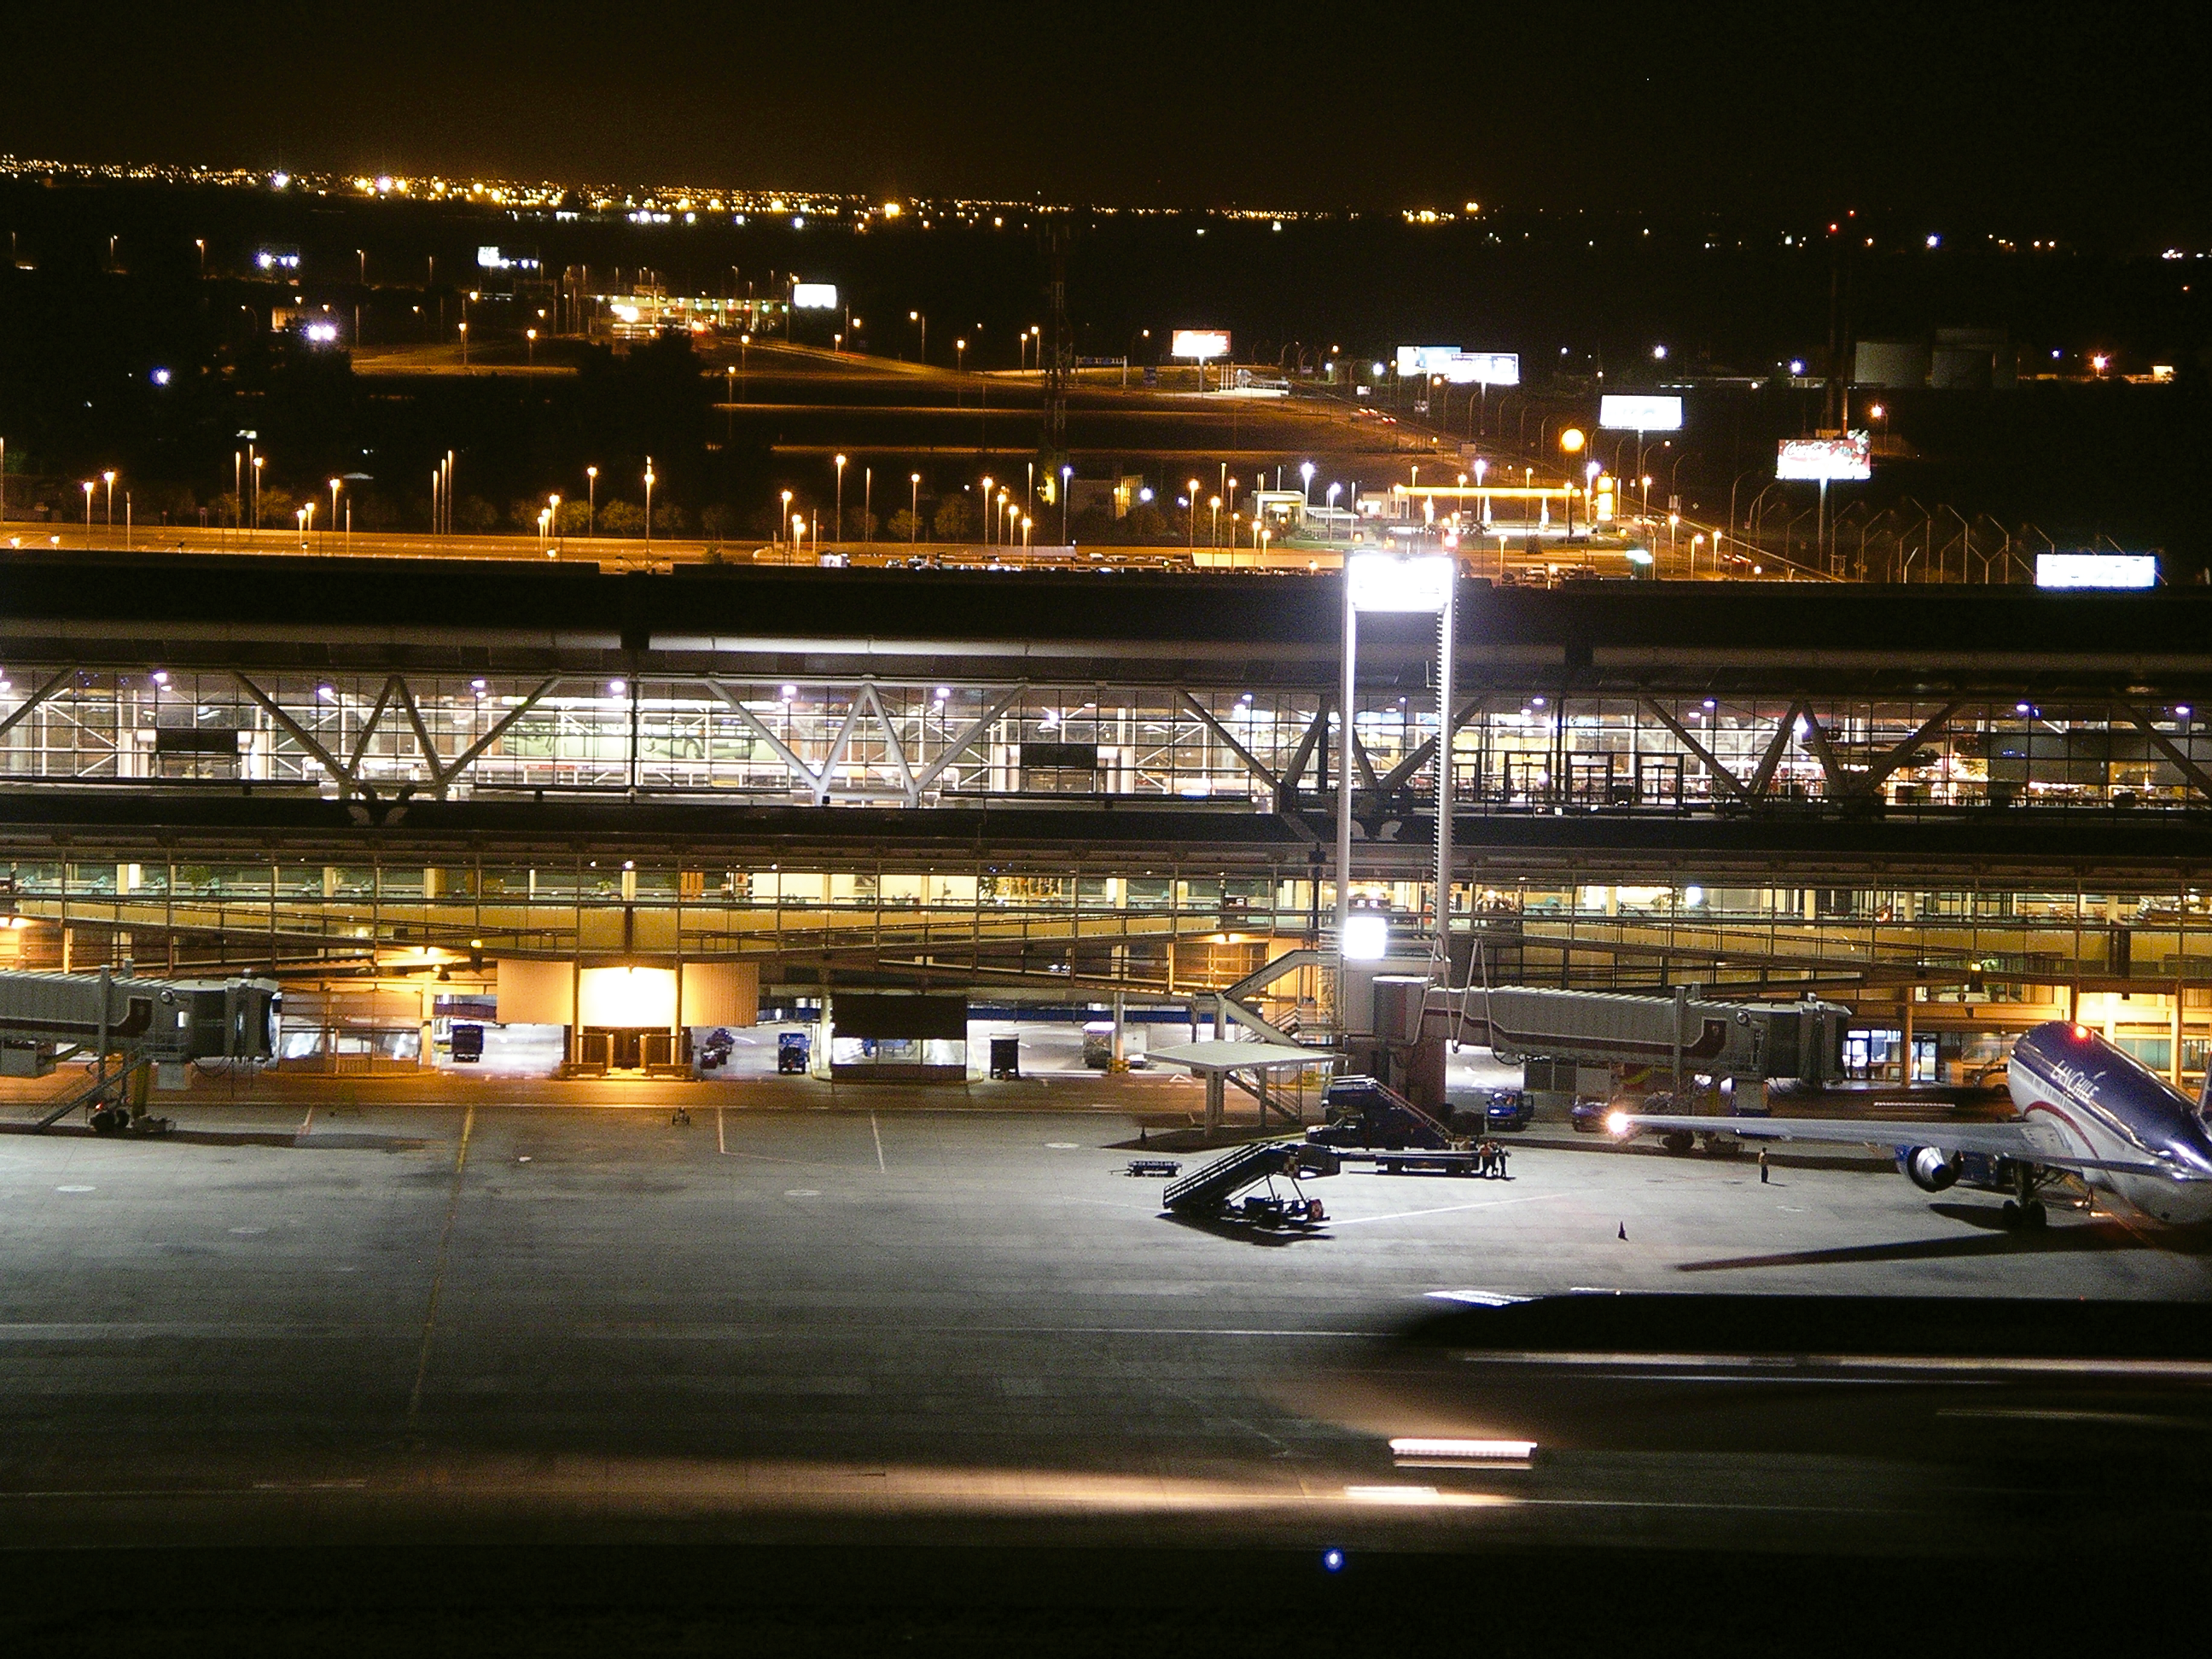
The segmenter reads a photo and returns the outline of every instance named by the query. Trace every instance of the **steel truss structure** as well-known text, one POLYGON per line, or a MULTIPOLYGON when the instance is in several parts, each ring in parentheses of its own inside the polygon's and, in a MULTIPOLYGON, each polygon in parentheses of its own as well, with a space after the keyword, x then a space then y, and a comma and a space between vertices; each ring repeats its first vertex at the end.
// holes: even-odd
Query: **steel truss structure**
MULTIPOLYGON (((1246 803, 1262 811, 1316 805, 1334 795, 1341 724, 1325 690, 1203 685, 801 676, 775 678, 300 673, 20 666, 0 696, 0 787, 127 785, 149 795, 226 785, 307 790, 340 799, 465 799, 493 793, 916 808, 944 803, 1092 797, 1246 803)), ((1984 807, 2212 811, 2212 721, 2190 706, 2121 695, 2046 703, 2014 697, 1547 694, 1527 684, 1481 690, 1454 711, 1457 811, 1520 813, 1565 807, 1633 813, 1984 807)), ((1386 686, 1361 699, 1352 723, 1353 793, 1363 816, 1434 809, 1435 713, 1386 686)))

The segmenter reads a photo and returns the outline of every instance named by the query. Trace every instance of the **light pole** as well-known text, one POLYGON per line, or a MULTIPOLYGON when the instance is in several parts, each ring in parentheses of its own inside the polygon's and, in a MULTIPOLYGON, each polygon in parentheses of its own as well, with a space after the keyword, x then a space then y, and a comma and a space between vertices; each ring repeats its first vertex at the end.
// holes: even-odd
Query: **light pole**
POLYGON ((964 352, 966 342, 963 337, 956 339, 956 370, 964 371, 964 352))
POLYGON ((917 309, 909 311, 909 320, 919 325, 920 331, 920 350, 918 361, 925 365, 927 359, 927 318, 917 309))
POLYGON ((88 548, 91 544, 93 500, 97 486, 97 481, 87 480, 82 484, 85 498, 85 511, 86 544, 88 548))
POLYGON ((558 512, 562 498, 557 494, 549 495, 547 512, 550 530, 555 538, 554 554, 557 557, 558 544, 558 512))
POLYGON ((586 470, 587 483, 587 537, 595 536, 596 498, 596 480, 599 471, 596 465, 589 465, 586 470))
POLYGON ((842 528, 842 480, 848 460, 847 455, 841 453, 835 456, 836 478, 833 540, 842 546, 843 540, 842 528))
POLYGON ((909 535, 910 547, 918 544, 919 518, 918 514, 918 493, 921 475, 916 471, 910 474, 910 488, 909 535))
POLYGON ((982 520, 982 526, 985 531, 985 544, 987 548, 992 544, 994 539, 993 523, 994 480, 988 475, 981 478, 981 490, 979 516, 982 520))
POLYGON ((1452 848, 1452 710, 1455 633, 1456 561, 1449 556, 1430 555, 1403 558, 1381 552, 1348 556, 1342 576, 1342 640, 1340 665, 1335 896, 1339 959, 1343 960, 1351 913, 1352 793, 1351 784, 1356 707, 1358 618, 1361 612, 1426 613, 1437 617, 1437 693, 1436 860, 1436 957, 1449 970, 1448 939, 1452 848))
POLYGON ((1298 470, 1302 478, 1302 507, 1310 509, 1311 484, 1316 471, 1315 465, 1310 460, 1301 463, 1298 470))
POLYGON ((252 495, 252 527, 257 532, 260 526, 261 494, 261 480, 265 457, 255 454, 252 459, 253 488, 252 495))
POLYGON ((100 475, 105 486, 105 522, 107 529, 112 534, 112 502, 113 487, 117 474, 113 470, 107 470, 100 475))
MULTIPOLYGON (((1199 488, 1199 481, 1194 477, 1188 482, 1187 515, 1189 532, 1189 550, 1194 557, 1194 545, 1195 514, 1198 504, 1197 491, 1199 488)), ((1216 522, 1218 527, 1218 511, 1217 507, 1216 522)))
POLYGON ((656 480, 652 458, 647 456, 643 477, 645 498, 645 546, 647 556, 650 560, 652 547, 652 491, 656 480))
POLYGON ((337 529, 339 514, 339 498, 343 481, 338 477, 333 477, 327 482, 332 499, 331 519, 328 521, 331 528, 325 533, 331 533, 337 529))
POLYGON ((1219 541, 1218 528, 1218 520, 1223 500, 1218 495, 1210 497, 1208 502, 1212 515, 1210 527, 1209 547, 1217 546, 1219 541))
POLYGON ((872 541, 872 466, 864 466, 864 541, 872 541))
POLYGON ((537 330, 533 328, 525 330, 526 337, 526 368, 534 366, 534 343, 537 337, 537 330))
MULTIPOLYGON (((1569 456, 1577 455, 1583 449, 1586 441, 1584 434, 1579 428, 1568 426, 1560 432, 1559 441, 1559 448, 1569 456)), ((1574 534, 1574 493, 1571 475, 1565 491, 1565 534, 1571 537, 1574 534)))
POLYGON ((786 528, 792 517, 793 492, 787 489, 781 492, 781 507, 777 535, 778 540, 783 543, 786 551, 786 562, 789 563, 789 555, 793 545, 785 538, 786 528))
POLYGON ((1069 545, 1069 501, 1073 468, 1065 464, 1060 469, 1063 528, 1062 546, 1069 545))

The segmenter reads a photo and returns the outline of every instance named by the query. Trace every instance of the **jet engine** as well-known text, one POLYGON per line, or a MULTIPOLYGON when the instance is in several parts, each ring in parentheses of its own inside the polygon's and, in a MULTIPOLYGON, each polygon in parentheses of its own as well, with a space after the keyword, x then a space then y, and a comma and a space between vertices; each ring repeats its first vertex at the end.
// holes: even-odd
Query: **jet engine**
POLYGON ((1908 1150, 1899 1159, 1903 1170, 1916 1187, 1925 1192, 1938 1193, 1953 1187, 1960 1178, 1960 1161, 1957 1155, 1933 1147, 1922 1146, 1908 1150))

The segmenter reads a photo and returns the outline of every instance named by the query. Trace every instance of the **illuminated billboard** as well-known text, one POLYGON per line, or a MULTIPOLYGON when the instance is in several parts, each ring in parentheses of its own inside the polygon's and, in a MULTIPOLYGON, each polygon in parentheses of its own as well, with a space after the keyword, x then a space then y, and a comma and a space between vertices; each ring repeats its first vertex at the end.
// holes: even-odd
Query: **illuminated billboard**
POLYGON ((1519 385, 1519 355, 1512 353, 1469 352, 1456 345, 1400 346, 1396 349, 1396 373, 1402 380, 1431 375, 1456 385, 1482 384, 1519 385))
POLYGON ((1601 428, 1645 432, 1670 432, 1682 429, 1682 399, 1678 396, 1607 394, 1601 398, 1599 423, 1601 428))
POLYGON ((1452 358, 1460 354, 1462 348, 1456 345, 1401 346, 1396 349, 1396 373, 1402 378, 1445 374, 1452 358))
POLYGON ((1511 386, 1520 385, 1520 360, 1517 353, 1456 352, 1443 372, 1452 383, 1511 386))
POLYGON ((2156 586, 2158 573, 2155 555, 2045 552, 2037 555, 2036 582, 2039 586, 2054 588, 2148 588, 2156 586))
POLYGON ((836 310, 839 307, 838 290, 834 283, 795 283, 793 288, 791 303, 793 309, 836 310))
POLYGON ((1176 330, 1172 334, 1170 355, 1173 358, 1203 362, 1211 359, 1229 356, 1231 349, 1230 335, 1225 331, 1200 330, 1176 330))
POLYGON ((1786 481, 1866 481, 1871 477, 1871 451, 1869 434, 1854 430, 1841 436, 1780 441, 1778 450, 1776 478, 1786 481))

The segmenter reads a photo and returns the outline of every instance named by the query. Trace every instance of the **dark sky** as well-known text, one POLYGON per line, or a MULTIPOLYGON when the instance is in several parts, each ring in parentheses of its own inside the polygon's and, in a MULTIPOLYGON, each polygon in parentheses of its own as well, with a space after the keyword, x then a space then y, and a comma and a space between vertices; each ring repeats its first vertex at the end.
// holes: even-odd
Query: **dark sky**
POLYGON ((1403 205, 1431 202, 1814 214, 1850 204, 1956 228, 2201 240, 2212 217, 2212 100, 2206 92, 2207 6, 2157 3, 1713 4, 1230 5, 980 0, 962 6, 782 3, 396 3, 169 6, 77 30, 59 16, 10 28, 0 149, 61 159, 483 171, 532 177, 1051 198, 1168 204, 1403 205))

